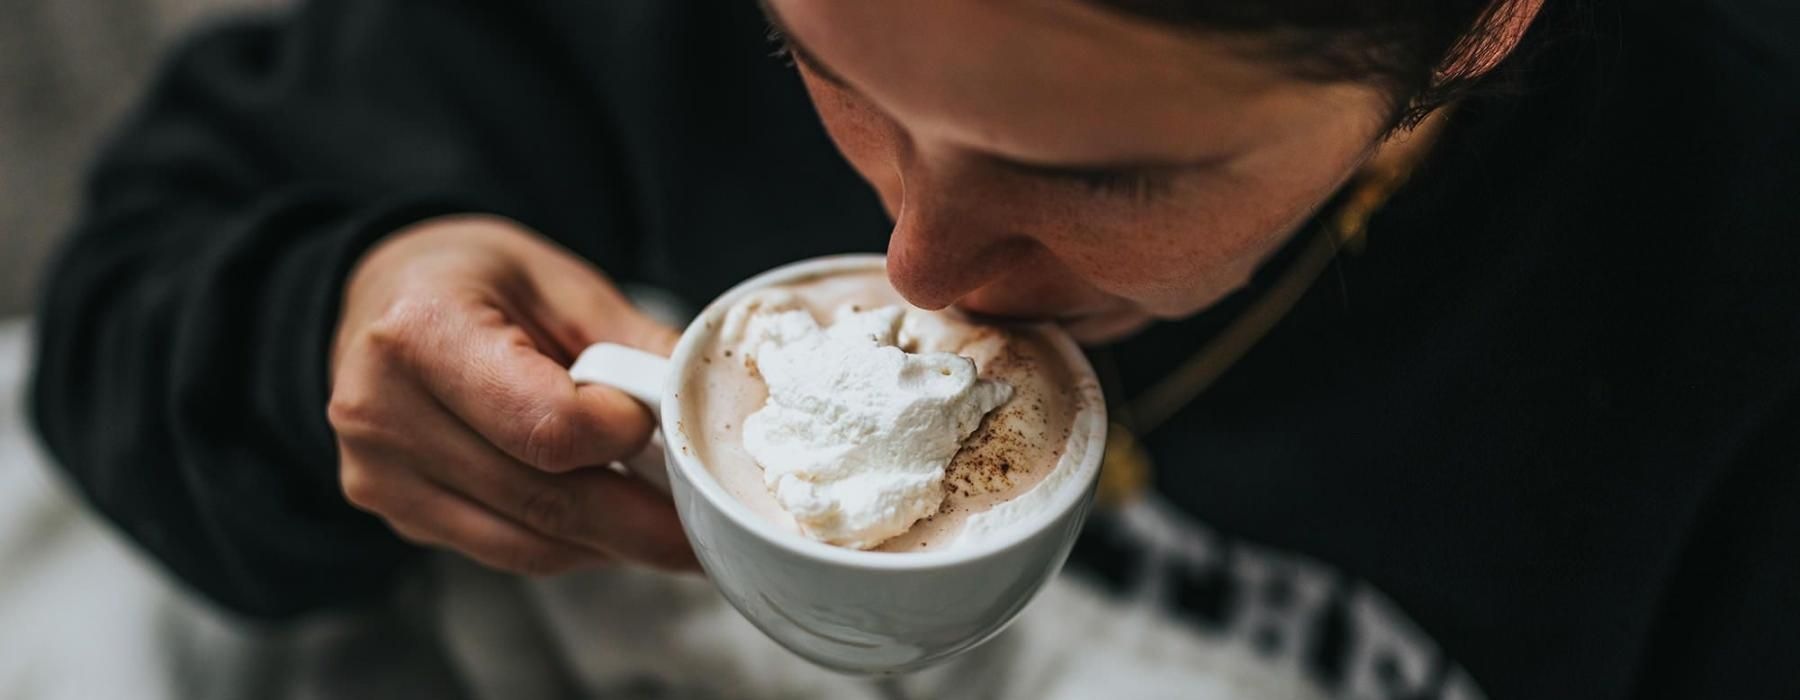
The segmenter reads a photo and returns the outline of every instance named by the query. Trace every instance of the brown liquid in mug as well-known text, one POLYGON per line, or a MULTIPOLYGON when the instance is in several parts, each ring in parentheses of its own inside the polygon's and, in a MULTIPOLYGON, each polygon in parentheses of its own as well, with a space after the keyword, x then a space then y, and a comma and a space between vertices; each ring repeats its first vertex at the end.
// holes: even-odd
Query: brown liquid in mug
MULTIPOLYGON (((936 549, 953 541, 969 517, 1029 491, 1055 467, 1069 439, 1082 394, 1075 389, 1075 373, 1066 366, 1050 341, 1032 328, 974 324, 953 311, 935 312, 965 334, 948 350, 975 360, 980 377, 1008 383, 1014 390, 1008 402, 988 414, 946 468, 945 499, 938 512, 873 549, 894 552, 936 549)), ((799 527, 765 487, 762 468, 742 446, 741 427, 745 418, 763 406, 768 389, 735 349, 719 341, 716 320, 708 330, 713 333, 682 383, 683 411, 678 426, 709 470, 728 493, 777 527, 798 534, 799 527)), ((831 274, 779 286, 797 295, 814 317, 827 324, 836 310, 847 304, 865 308, 905 303, 879 270, 831 274)))

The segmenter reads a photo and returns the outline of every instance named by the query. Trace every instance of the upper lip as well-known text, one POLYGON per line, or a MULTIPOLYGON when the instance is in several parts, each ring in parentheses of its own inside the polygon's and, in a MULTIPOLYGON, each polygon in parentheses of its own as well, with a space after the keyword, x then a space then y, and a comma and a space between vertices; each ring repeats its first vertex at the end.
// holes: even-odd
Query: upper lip
POLYGON ((1105 309, 1092 309, 1050 314, 1021 314, 989 312, 969 309, 958 304, 952 307, 958 312, 972 319, 994 322, 1051 322, 1059 324, 1067 324, 1107 313, 1105 309))

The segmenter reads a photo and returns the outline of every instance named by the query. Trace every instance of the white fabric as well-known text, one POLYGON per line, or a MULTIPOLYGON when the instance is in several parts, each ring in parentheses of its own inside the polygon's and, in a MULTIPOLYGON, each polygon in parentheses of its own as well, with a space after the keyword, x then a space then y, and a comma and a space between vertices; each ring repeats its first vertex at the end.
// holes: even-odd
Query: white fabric
POLYGON ((1062 699, 1111 698, 1258 699, 1323 697, 1284 669, 1270 667, 1245 650, 1197 635, 1147 607, 1106 598, 1070 578, 1053 582, 1008 633, 949 665, 882 685, 824 672, 785 652, 756 631, 702 580, 612 569, 525 584, 445 556, 432 584, 410 592, 394 610, 319 618, 276 632, 237 622, 179 591, 122 538, 81 507, 30 439, 21 411, 28 329, 17 321, 0 323, 0 698, 32 700, 262 698, 727 698, 901 698, 1062 699))

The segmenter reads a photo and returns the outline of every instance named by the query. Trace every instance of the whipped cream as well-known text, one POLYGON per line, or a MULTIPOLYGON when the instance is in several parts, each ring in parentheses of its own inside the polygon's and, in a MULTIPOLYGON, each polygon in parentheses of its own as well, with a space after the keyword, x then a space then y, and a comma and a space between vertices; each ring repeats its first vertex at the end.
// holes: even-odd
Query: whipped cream
POLYGON ((767 403, 743 422, 743 447, 763 469, 764 482, 781 508, 790 513, 806 536, 835 545, 865 549, 908 530, 915 522, 936 512, 944 500, 943 480, 946 466, 985 415, 1010 399, 1011 386, 978 377, 974 360, 944 351, 952 339, 949 328, 925 312, 900 306, 839 309, 829 326, 821 326, 790 291, 770 290, 744 300, 728 312, 721 333, 724 340, 735 345, 768 387, 767 403))

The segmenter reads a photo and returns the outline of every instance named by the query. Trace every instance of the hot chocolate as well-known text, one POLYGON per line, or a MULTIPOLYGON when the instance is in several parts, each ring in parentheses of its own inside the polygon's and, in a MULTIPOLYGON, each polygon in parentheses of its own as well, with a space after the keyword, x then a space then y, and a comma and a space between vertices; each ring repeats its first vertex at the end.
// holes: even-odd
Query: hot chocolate
POLYGON ((1080 386, 1042 328, 980 324, 952 311, 930 312, 907 306, 879 270, 834 274, 758 291, 717 322, 681 385, 683 412, 679 423, 699 457, 729 494, 776 527, 842 546, 897 552, 949 548, 975 540, 1034 513, 1073 469, 1064 455, 1078 414, 1099 396, 1093 387, 1080 386))

